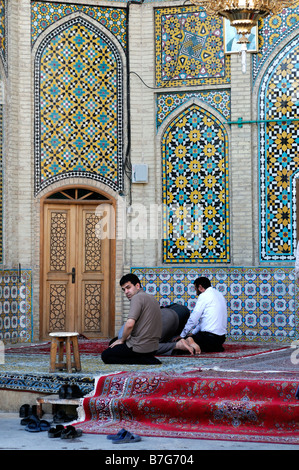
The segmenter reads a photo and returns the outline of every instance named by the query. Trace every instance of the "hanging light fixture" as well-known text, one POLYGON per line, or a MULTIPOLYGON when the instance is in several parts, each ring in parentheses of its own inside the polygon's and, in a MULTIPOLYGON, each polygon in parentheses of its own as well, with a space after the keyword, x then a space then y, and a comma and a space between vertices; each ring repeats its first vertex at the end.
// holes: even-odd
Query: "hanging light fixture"
POLYGON ((213 15, 217 14, 226 18, 229 20, 231 25, 236 28, 237 32, 240 37, 239 42, 241 44, 242 58, 242 67, 244 74, 246 71, 246 60, 247 44, 249 43, 248 36, 250 35, 252 28, 258 24, 258 20, 272 14, 278 14, 285 8, 292 6, 295 2, 295 0, 191 0, 191 3, 204 7, 206 11, 209 15, 213 15))

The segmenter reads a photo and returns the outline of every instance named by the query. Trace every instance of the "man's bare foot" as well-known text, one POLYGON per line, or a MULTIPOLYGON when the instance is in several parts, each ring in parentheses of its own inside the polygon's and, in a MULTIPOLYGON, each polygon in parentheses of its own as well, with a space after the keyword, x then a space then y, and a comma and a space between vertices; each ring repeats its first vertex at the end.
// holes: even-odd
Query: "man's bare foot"
POLYGON ((194 349, 194 353, 195 355, 199 355, 201 354, 201 350, 200 346, 196 343, 192 337, 187 337, 186 340, 187 344, 194 349))
POLYGON ((189 345, 185 339, 182 339, 177 342, 175 348, 173 349, 178 349, 180 350, 187 351, 192 355, 194 355, 194 348, 189 345))

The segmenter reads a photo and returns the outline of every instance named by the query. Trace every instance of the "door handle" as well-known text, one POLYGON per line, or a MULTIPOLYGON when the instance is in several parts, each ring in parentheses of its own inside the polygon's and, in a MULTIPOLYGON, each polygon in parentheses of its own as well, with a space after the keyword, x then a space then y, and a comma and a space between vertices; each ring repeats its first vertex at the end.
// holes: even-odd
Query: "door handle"
POLYGON ((75 271, 75 267, 73 267, 71 272, 66 274, 71 275, 72 275, 72 283, 75 283, 75 273, 76 275, 75 271))

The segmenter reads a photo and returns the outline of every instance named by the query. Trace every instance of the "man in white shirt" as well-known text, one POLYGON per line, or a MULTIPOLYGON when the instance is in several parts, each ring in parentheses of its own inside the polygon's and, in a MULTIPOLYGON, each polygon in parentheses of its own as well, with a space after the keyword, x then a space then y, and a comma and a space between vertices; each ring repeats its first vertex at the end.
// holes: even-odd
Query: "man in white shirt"
POLYGON ((202 352, 220 352, 224 350, 223 345, 225 341, 227 332, 227 306, 225 298, 219 291, 212 287, 209 279, 205 277, 199 277, 194 282, 196 291, 199 296, 196 305, 180 335, 181 338, 185 338, 187 342, 194 350, 195 354, 199 354, 202 352))

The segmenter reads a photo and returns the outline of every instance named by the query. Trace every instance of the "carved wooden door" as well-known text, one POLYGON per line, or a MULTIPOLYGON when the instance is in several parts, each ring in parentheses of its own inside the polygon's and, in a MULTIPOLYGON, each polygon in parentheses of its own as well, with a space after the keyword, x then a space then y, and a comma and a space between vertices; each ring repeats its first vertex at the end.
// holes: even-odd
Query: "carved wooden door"
POLYGON ((44 228, 42 302, 43 308, 42 335, 45 339, 51 331, 76 331, 90 338, 108 337, 110 259, 110 243, 108 238, 103 239, 98 235, 96 227, 100 219, 96 212, 97 204, 65 204, 47 203, 44 207, 44 228))

